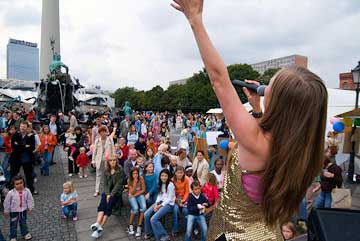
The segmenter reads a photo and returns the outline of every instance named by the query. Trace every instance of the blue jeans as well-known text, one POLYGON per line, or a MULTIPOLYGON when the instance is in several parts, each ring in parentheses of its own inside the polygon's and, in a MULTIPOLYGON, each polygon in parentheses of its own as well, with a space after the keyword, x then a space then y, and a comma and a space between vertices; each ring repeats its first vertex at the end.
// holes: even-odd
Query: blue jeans
POLYGON ((316 208, 331 208, 332 199, 331 194, 331 192, 325 192, 321 191, 321 192, 317 198, 315 199, 313 207, 316 208))
POLYGON ((156 212, 153 211, 155 204, 153 204, 145 213, 145 233, 146 235, 150 235, 154 234, 156 240, 161 240, 159 239, 167 235, 167 233, 160 221, 161 218, 173 210, 173 206, 171 205, 166 205, 162 207, 156 212))
MULTIPOLYGON (((179 211, 180 207, 175 203, 173 210, 173 224, 172 231, 175 233, 179 232, 179 211)), ((187 208, 182 208, 182 212, 184 224, 184 228, 186 231, 187 222, 187 218, 188 212, 187 208)))
POLYGON ((27 234, 28 234, 28 229, 26 221, 27 219, 27 211, 22 211, 24 212, 10 212, 10 239, 16 239, 17 235, 17 227, 19 222, 20 227, 21 235, 24 236, 27 234))
POLYGON ((199 216, 192 215, 188 215, 187 220, 187 225, 185 237, 185 241, 191 241, 192 229, 193 231, 193 225, 195 221, 197 222, 200 228, 201 233, 201 237, 200 241, 205 241, 206 237, 207 230, 207 226, 206 221, 204 215, 197 215, 199 216))
POLYGON ((75 201, 75 203, 63 207, 62 210, 64 216, 69 217, 70 213, 72 214, 72 217, 76 217, 77 215, 77 204, 75 201))
POLYGON ((306 221, 307 221, 307 202, 306 197, 304 197, 300 205, 299 216, 300 219, 306 221))
POLYGON ((47 151, 47 149, 43 154, 43 165, 41 169, 43 171, 44 175, 49 175, 49 164, 51 160, 52 156, 52 153, 47 151))
POLYGON ((138 195, 140 196, 129 198, 128 199, 129 203, 131 207, 131 214, 137 214, 139 211, 139 206, 140 208, 140 212, 145 212, 146 210, 146 201, 144 195, 138 195))
POLYGON ((146 206, 148 207, 152 206, 155 202, 157 197, 157 195, 151 196, 150 194, 149 199, 146 200, 146 206))

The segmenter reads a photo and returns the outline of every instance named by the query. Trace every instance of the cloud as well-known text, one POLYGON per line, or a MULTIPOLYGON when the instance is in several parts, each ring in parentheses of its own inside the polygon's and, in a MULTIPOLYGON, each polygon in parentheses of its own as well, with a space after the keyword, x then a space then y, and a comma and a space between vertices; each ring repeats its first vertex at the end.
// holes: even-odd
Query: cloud
MULTIPOLYGON (((202 69, 203 65, 190 27, 183 15, 169 6, 171 1, 157 0, 120 1, 110 0, 103 2, 88 0, 85 5, 83 1, 60 1, 61 45, 62 59, 70 68, 72 74, 80 78, 81 82, 88 85, 99 84, 105 89, 114 90, 119 87, 132 86, 138 89, 149 89, 158 84, 166 88, 169 81, 185 78, 202 69)), ((357 64, 360 50, 360 32, 355 29, 360 19, 360 6, 357 0, 339 1, 333 0, 301 1, 291 0, 287 1, 273 0, 243 0, 239 1, 229 0, 215 1, 205 0, 204 21, 211 39, 223 58, 226 64, 241 63, 254 63, 273 58, 295 54, 309 56, 309 68, 321 76, 329 87, 338 87, 338 73, 349 71, 357 64)), ((4 53, 9 36, 39 43, 40 35, 41 1, 27 1, 25 5, 22 1, 0 1, 0 33, 0 52, 4 53)), ((1 54, 0 59, 0 66, 5 66, 5 61, 1 54)), ((0 72, 0 76, 7 75, 0 72)))
POLYGON ((41 22, 41 13, 40 9, 36 8, 35 6, 29 5, 23 5, 25 6, 17 7, 8 7, 4 12, 3 19, 4 23, 3 24, 8 27, 21 28, 27 27, 29 25, 39 25, 41 22))

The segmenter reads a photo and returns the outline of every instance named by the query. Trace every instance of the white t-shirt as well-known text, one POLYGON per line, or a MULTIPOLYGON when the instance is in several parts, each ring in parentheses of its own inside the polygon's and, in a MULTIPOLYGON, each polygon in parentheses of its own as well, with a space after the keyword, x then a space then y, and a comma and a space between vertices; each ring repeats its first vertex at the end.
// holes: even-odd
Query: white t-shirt
POLYGON ((214 170, 210 172, 212 173, 216 176, 218 189, 223 188, 224 176, 225 171, 222 171, 221 174, 216 174, 218 173, 214 170))

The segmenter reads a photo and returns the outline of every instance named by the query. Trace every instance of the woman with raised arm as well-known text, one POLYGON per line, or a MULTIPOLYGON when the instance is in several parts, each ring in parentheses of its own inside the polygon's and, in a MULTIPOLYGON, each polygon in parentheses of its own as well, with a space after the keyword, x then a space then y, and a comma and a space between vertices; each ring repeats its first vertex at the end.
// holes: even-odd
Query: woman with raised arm
POLYGON ((244 91, 253 107, 255 114, 249 114, 243 106, 230 80, 226 66, 213 45, 206 31, 202 20, 203 0, 175 0, 171 5, 176 9, 184 13, 189 22, 192 29, 213 88, 220 103, 229 126, 234 133, 237 144, 231 151, 227 164, 227 172, 225 176, 223 193, 214 212, 207 235, 207 240, 215 240, 219 238, 223 240, 282 240, 279 224, 287 222, 293 214, 297 212, 301 201, 314 178, 321 171, 324 146, 324 141, 327 107, 327 91, 325 85, 319 77, 305 68, 296 67, 281 69, 271 80, 265 91, 264 104, 265 110, 262 116, 258 96, 251 94, 246 88, 244 91))

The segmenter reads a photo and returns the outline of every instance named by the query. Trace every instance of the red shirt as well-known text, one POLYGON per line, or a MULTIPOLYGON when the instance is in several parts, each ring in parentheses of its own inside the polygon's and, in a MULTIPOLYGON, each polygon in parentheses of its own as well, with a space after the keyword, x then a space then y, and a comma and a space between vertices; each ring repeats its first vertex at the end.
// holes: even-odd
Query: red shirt
POLYGON ((126 161, 128 159, 129 147, 126 145, 125 145, 122 147, 121 148, 123 155, 121 159, 122 160, 126 161))
POLYGON ((212 205, 216 203, 218 199, 218 190, 217 185, 212 185, 208 183, 206 183, 202 188, 201 190, 207 198, 211 204, 212 205))
POLYGON ((80 166, 81 167, 85 167, 87 166, 89 162, 89 158, 88 157, 84 152, 84 154, 80 153, 82 154, 79 154, 76 160, 76 164, 80 166))
POLYGON ((10 153, 12 153, 11 140, 11 138, 6 134, 2 137, 4 138, 4 142, 5 152, 9 154, 10 153))

